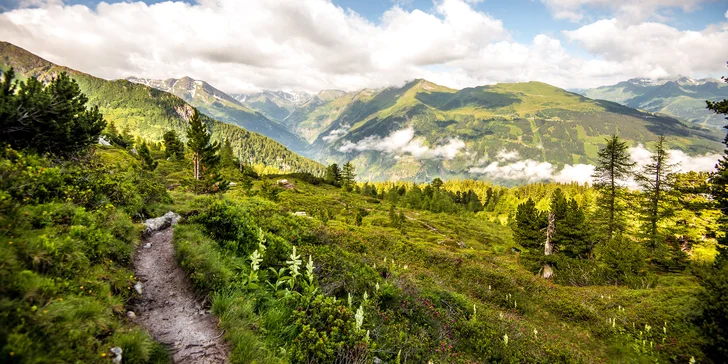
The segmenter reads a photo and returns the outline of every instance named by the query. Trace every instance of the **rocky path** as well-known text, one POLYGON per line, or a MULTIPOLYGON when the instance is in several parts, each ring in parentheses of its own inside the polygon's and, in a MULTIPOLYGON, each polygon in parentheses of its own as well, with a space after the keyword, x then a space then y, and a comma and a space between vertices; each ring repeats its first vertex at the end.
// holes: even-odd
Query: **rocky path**
POLYGON ((169 346, 175 363, 227 363, 228 348, 222 338, 222 332, 217 326, 217 319, 207 312, 202 301, 197 297, 188 278, 175 261, 172 242, 173 228, 168 227, 146 237, 140 245, 134 259, 135 272, 142 285, 142 298, 135 306, 135 321, 145 327, 155 339, 169 346))

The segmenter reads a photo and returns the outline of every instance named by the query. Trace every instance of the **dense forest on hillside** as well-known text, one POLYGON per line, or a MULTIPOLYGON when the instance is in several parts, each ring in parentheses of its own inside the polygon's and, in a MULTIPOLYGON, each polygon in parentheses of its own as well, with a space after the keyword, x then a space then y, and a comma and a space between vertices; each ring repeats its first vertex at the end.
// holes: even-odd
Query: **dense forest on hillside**
MULTIPOLYGON (((81 82, 62 74, 43 84, 32 78, 16 83, 6 71, 0 89, 0 279, 0 356, 3 362, 110 362, 113 348, 122 348, 124 363, 166 363, 170 352, 126 315, 138 293, 131 263, 144 219, 173 209, 184 218, 173 230, 176 259, 218 319, 230 348, 231 363, 344 363, 605 362, 722 362, 726 359, 728 268, 725 257, 728 159, 722 159, 716 174, 671 173, 661 142, 655 145, 651 164, 636 171, 626 156, 624 142, 615 134, 600 148, 594 185, 533 184, 508 188, 479 181, 435 179, 427 183, 360 183, 354 164, 332 165, 316 174, 303 172, 269 175, 233 146, 255 142, 229 135, 191 107, 138 118, 134 125, 180 112, 185 122, 143 133, 104 114, 118 109, 84 96, 81 82), (618 182, 633 176, 643 189, 631 190, 618 182)), ((139 97, 139 103, 157 102, 153 89, 121 83, 112 89, 134 89, 120 97, 139 97)), ((708 104, 717 113, 728 114, 728 101, 708 104)))

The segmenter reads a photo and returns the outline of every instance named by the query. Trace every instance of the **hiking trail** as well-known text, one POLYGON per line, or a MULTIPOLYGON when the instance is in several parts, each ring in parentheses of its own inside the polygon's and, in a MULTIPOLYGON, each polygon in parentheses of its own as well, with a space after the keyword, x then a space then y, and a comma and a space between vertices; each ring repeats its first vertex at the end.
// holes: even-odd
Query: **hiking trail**
POLYGON ((197 296, 190 281, 184 272, 178 265, 174 257, 174 248, 172 244, 173 228, 169 226, 161 230, 147 234, 137 249, 134 259, 134 270, 138 280, 142 283, 142 297, 134 306, 133 320, 147 329, 156 340, 168 346, 174 363, 227 363, 229 349, 222 337, 224 332, 217 327, 218 319, 207 311, 203 300, 197 296))

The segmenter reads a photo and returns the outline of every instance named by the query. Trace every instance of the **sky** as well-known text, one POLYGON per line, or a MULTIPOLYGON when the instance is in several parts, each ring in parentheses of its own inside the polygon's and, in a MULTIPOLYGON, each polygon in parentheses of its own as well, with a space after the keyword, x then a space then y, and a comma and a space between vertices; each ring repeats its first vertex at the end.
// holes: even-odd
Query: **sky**
POLYGON ((568 89, 598 87, 637 77, 655 78, 683 76, 698 78, 728 75, 728 0, 319 0, 196 0, 184 1, 0 0, 0 40, 15 44, 52 62, 108 79, 134 76, 158 79, 189 77, 205 81, 228 93, 250 93, 265 90, 296 90, 314 92, 326 89, 352 90, 398 86, 417 77, 456 89, 502 82, 540 81, 568 89))

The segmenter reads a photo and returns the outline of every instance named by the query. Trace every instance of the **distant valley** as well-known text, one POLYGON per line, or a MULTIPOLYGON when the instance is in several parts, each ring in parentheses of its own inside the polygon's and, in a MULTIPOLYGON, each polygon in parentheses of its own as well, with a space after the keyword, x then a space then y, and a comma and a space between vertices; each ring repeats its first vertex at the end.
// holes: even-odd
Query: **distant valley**
POLYGON ((717 101, 728 97, 728 84, 717 79, 701 79, 697 80, 686 77, 678 77, 674 78, 654 80, 639 78, 632 79, 612 85, 577 91, 585 96, 594 99, 602 99, 616 102, 634 108, 675 117, 702 126, 721 129, 726 123, 725 119, 706 109, 706 100, 717 101))

